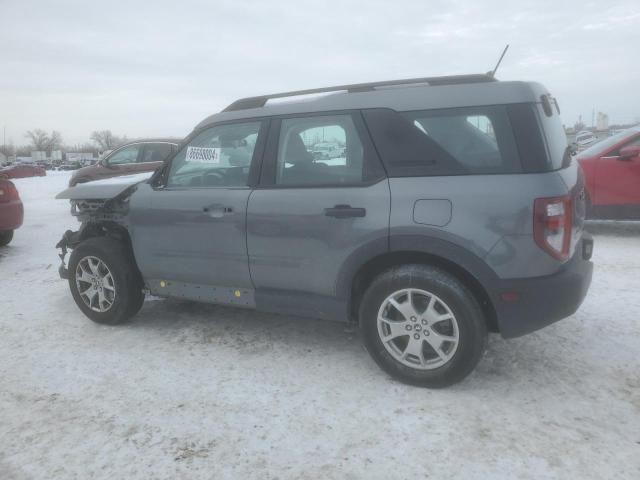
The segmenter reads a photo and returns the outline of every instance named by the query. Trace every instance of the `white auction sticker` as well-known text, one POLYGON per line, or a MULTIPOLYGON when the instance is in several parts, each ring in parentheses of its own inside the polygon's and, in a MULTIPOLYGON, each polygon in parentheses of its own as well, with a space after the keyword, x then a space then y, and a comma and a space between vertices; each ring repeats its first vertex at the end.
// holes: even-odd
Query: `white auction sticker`
POLYGON ((186 162, 192 162, 209 163, 216 164, 220 163, 221 148, 201 147, 188 147, 186 154, 186 162))

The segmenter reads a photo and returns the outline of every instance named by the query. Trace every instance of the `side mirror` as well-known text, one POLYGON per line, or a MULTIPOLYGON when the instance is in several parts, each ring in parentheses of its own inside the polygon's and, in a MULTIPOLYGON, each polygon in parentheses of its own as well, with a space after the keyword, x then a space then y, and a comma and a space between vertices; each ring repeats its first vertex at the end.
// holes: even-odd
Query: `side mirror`
POLYGON ((164 188, 165 173, 168 167, 169 167, 169 163, 165 162, 162 166, 156 169, 151 177, 148 182, 152 187, 156 189, 160 189, 164 188))
POLYGON ((640 145, 633 145, 625 147, 620 150, 619 160, 626 160, 624 161, 633 160, 640 160, 640 145))

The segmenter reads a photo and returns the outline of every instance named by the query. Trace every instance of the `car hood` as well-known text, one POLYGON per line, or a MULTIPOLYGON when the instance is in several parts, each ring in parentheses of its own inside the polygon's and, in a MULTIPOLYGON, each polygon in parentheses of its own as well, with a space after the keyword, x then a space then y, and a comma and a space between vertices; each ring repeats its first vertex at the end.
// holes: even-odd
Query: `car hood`
POLYGON ((586 155, 582 152, 578 152, 574 157, 575 160, 580 162, 581 161, 588 159, 594 158, 597 156, 591 155, 586 155))
POLYGON ((99 162, 92 165, 87 165, 89 166, 82 167, 73 171, 72 177, 80 176, 93 173, 98 172, 102 170, 106 170, 99 162))
POLYGON ((56 195, 55 199, 87 200, 90 199, 111 199, 116 197, 131 187, 147 180, 152 176, 154 172, 146 172, 137 174, 123 176, 79 184, 73 187, 70 187, 56 195))

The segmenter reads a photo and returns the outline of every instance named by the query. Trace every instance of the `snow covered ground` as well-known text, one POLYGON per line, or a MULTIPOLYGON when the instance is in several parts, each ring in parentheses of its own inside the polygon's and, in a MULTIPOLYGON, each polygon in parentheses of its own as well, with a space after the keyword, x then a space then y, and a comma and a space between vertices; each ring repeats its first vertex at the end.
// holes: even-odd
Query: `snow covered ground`
POLYGON ((343 325, 175 301, 149 300, 131 325, 111 328, 90 323, 77 309, 65 283, 57 275, 58 260, 54 246, 65 229, 77 226, 68 213, 68 202, 52 199, 67 184, 69 172, 52 172, 47 177, 16 180, 25 205, 25 223, 10 246, 0 250, 0 479, 133 478, 280 478, 357 478, 640 479, 640 225, 625 223, 594 224, 596 273, 589 296, 576 315, 526 337, 509 341, 494 336, 477 370, 464 382, 447 390, 433 391, 406 386, 391 380, 375 365, 361 345, 358 334, 345 331, 343 325))

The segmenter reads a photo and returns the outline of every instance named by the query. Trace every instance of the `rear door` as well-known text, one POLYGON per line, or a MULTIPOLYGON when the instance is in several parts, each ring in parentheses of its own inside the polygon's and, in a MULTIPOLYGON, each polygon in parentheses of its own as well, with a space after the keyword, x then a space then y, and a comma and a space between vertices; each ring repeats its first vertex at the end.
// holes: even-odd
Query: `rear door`
POLYGON ((132 235, 136 260, 149 288, 156 294, 189 298, 204 301, 250 305, 252 300, 246 241, 246 207, 250 192, 250 178, 256 177, 262 150, 262 142, 266 129, 266 121, 257 120, 211 126, 194 135, 171 160, 161 186, 155 187, 143 183, 132 199, 132 235))
MULTIPOLYGON (((340 271, 359 250, 368 248, 386 252, 388 241, 390 195, 388 183, 358 111, 335 114, 287 116, 273 119, 263 165, 260 185, 253 192, 249 200, 247 218, 248 249, 251 274, 257 294, 274 295, 295 292, 307 294, 306 298, 345 297, 337 284, 340 271), (330 143, 346 154, 332 158, 313 154, 315 145, 330 143)), ((309 316, 326 316, 321 306, 309 316)), ((294 302, 297 296, 287 296, 286 303, 294 302)), ((316 304, 309 302, 306 307, 311 311, 316 304)))

